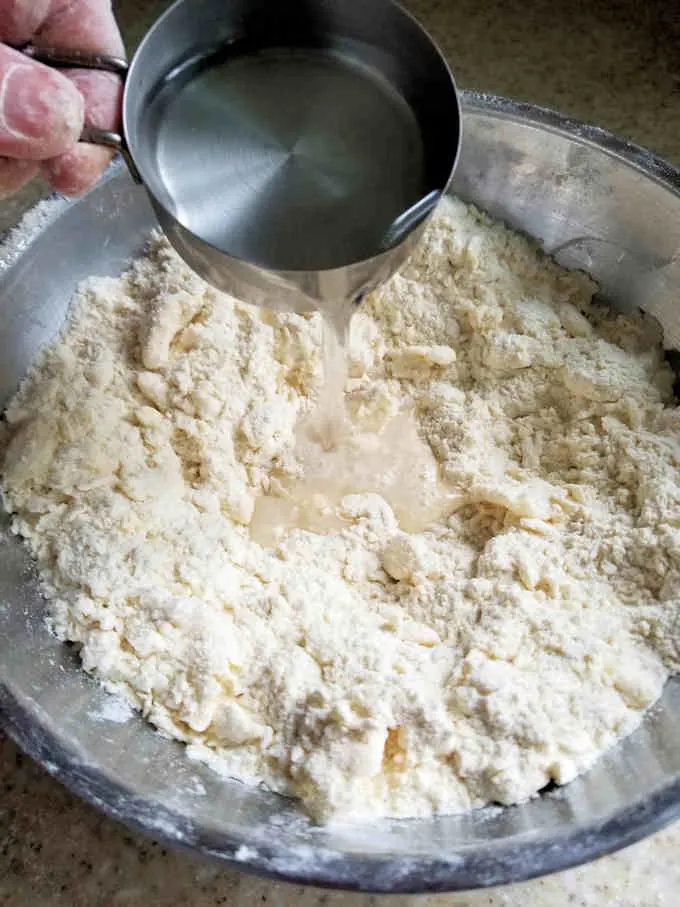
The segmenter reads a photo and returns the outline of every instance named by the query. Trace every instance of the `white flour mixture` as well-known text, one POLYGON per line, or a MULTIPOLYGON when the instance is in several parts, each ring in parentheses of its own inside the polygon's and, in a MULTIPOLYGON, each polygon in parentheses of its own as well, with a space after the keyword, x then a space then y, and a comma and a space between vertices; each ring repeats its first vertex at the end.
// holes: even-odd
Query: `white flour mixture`
POLYGON ((190 273, 161 238, 121 279, 91 279, 79 291, 60 341, 42 355, 7 411, 2 482, 5 504, 37 557, 56 634, 79 643, 84 668, 130 699, 150 721, 223 771, 295 795, 319 818, 422 814, 525 800, 552 779, 564 784, 635 726, 680 662, 680 418, 654 326, 639 318, 620 318, 591 306, 592 282, 546 261, 528 242, 459 203, 440 213, 408 267, 363 305, 353 324, 348 380, 349 442, 363 459, 354 490, 345 472, 326 468, 319 450, 319 484, 308 501, 317 533, 301 529, 310 514, 297 512, 261 545, 263 512, 305 482, 294 443, 297 420, 312 411, 322 386, 319 318, 277 314, 248 307, 215 292, 190 273), (403 434, 419 451, 412 461, 401 454, 403 434), (416 526, 399 500, 419 504, 416 526), (250 533, 256 506, 260 531, 250 533))

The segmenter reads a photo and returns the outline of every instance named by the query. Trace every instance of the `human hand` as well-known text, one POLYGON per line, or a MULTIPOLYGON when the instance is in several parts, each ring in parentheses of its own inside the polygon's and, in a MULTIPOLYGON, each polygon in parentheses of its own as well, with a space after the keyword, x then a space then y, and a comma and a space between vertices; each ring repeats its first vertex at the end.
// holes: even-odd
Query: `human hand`
POLYGON ((108 0, 0 0, 0 41, 7 42, 0 45, 0 195, 10 195, 40 171, 54 189, 67 195, 79 195, 93 184, 111 159, 113 152, 103 147, 77 142, 85 125, 116 131, 119 126, 122 85, 119 77, 106 72, 77 69, 56 70, 36 62, 9 46, 20 47, 30 43, 37 47, 54 47, 65 50, 78 50, 124 56, 123 44, 108 0))

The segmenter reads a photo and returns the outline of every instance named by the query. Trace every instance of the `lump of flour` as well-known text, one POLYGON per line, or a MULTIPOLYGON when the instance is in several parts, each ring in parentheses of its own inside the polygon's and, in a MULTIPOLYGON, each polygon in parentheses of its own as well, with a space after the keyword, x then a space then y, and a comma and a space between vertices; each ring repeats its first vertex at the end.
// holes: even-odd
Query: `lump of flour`
MULTIPOLYGON (((121 279, 91 279, 79 289, 59 342, 42 353, 7 410, 1 480, 5 505, 38 561, 52 626, 60 638, 78 642, 84 668, 131 701, 149 721, 224 772, 297 796, 318 819, 416 815, 526 800, 551 780, 565 784, 634 727, 680 663, 680 423, 657 333, 644 319, 603 312, 591 303, 594 287, 587 277, 559 269, 522 238, 457 202, 441 209, 408 266, 365 302, 353 324, 347 395, 351 430, 381 438, 399 413, 410 412, 435 460, 448 505, 423 531, 410 532, 378 490, 357 489, 340 500, 324 535, 291 526, 263 547, 249 530, 258 499, 299 476, 294 427, 313 408, 322 384, 320 320, 250 308, 211 289, 192 275, 159 236, 121 279)), ((386 470, 396 438, 383 448, 386 470)))

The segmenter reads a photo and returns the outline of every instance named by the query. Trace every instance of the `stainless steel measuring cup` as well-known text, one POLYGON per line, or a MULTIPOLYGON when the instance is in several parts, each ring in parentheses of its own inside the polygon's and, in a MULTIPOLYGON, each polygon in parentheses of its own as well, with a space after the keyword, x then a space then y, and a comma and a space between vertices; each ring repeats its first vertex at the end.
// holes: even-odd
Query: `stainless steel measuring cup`
POLYGON ((107 69, 125 77, 122 135, 89 129, 82 140, 110 145, 123 153, 134 178, 144 183, 163 231, 186 263, 213 285, 251 303, 295 311, 327 309, 358 300, 389 277, 408 256, 453 174, 460 143, 460 107, 453 78, 436 45, 412 17, 391 0, 179 0, 151 27, 129 66, 116 58, 26 47, 33 58, 51 65, 107 69))

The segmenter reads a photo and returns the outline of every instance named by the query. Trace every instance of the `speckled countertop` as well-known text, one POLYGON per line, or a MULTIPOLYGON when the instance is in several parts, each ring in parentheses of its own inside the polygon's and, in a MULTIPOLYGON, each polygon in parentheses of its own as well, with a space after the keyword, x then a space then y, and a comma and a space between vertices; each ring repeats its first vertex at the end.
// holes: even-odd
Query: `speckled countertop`
MULTIPOLYGON (((370 907, 568 907, 676 907, 680 890, 680 823, 623 852, 579 869, 524 884, 472 894, 413 897, 377 897, 303 889, 259 880, 231 872, 132 833, 73 797, 0 735, 0 905, 7 907, 193 907, 273 905, 277 907, 370 907)), ((407 5, 426 25, 448 55, 460 85, 534 102, 603 126, 652 149, 676 164, 680 163, 680 2, 674 0, 493 0, 408 0, 407 5)), ((124 0, 116 5, 130 50, 165 4, 157 0, 124 0)), ((18 214, 40 195, 42 188, 38 183, 0 207, 0 230, 17 220, 18 214)))

